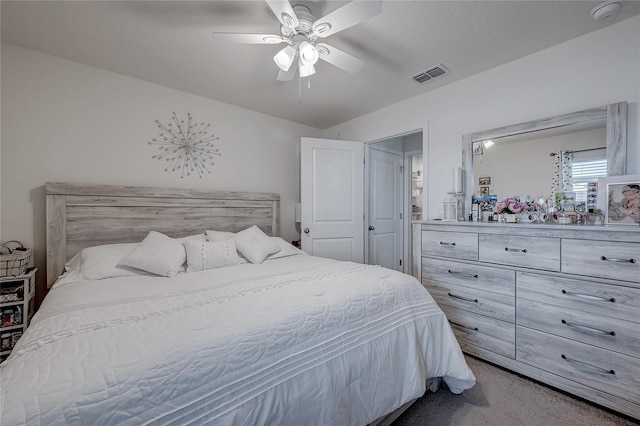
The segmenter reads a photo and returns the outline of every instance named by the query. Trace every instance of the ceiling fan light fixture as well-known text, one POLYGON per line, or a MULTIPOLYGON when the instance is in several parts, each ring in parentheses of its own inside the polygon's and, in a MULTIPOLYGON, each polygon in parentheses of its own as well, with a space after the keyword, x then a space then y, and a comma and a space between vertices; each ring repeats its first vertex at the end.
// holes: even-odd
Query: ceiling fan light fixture
POLYGON ((293 63, 295 59, 297 54, 295 49, 291 46, 287 46, 282 49, 274 56, 274 60, 276 64, 282 71, 287 72, 293 63))
POLYGON ((318 60, 318 52, 316 48, 310 43, 304 40, 299 46, 298 51, 299 49, 300 60, 303 65, 314 65, 318 60))
POLYGON ((299 73, 301 78, 308 77, 316 73, 315 68, 313 64, 311 64, 307 65, 300 62, 299 67, 299 73))

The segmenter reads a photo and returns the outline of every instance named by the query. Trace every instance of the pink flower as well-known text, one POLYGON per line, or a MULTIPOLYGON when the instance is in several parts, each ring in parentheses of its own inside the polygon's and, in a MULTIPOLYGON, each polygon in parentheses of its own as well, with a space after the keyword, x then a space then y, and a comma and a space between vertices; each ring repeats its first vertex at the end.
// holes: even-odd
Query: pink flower
POLYGON ((496 213, 500 213, 515 214, 525 211, 529 210, 529 206, 525 203, 520 202, 518 199, 510 197, 500 201, 497 203, 493 211, 496 213))

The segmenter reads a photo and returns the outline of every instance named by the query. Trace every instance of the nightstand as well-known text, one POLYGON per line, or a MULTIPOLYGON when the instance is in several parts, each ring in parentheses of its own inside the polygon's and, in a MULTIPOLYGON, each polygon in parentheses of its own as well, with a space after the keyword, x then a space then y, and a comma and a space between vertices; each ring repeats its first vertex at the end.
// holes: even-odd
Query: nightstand
POLYGON ((8 357, 18 340, 26 329, 34 312, 35 274, 38 268, 34 268, 24 274, 16 276, 0 277, 0 363, 8 357))

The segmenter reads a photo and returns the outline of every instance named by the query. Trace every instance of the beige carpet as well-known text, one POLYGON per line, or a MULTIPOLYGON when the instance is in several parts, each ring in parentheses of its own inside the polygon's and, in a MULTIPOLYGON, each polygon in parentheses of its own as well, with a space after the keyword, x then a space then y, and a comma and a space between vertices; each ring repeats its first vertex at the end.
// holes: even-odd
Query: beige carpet
POLYGON ((426 425, 479 426, 489 425, 502 426, 604 426, 635 425, 640 423, 619 416, 527 379, 471 357, 467 357, 467 362, 477 378, 477 385, 460 395, 454 395, 444 386, 436 393, 428 392, 411 406, 405 413, 394 422, 392 426, 422 426, 426 425))

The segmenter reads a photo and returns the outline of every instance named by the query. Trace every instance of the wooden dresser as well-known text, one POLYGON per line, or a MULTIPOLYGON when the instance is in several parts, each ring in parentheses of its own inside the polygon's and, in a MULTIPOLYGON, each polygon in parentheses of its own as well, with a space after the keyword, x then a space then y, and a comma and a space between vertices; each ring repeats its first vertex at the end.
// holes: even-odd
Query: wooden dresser
POLYGON ((447 315, 463 351, 640 420, 640 226, 598 226, 478 223, 429 221, 414 223, 414 247, 421 249, 414 256, 414 270, 447 315))

